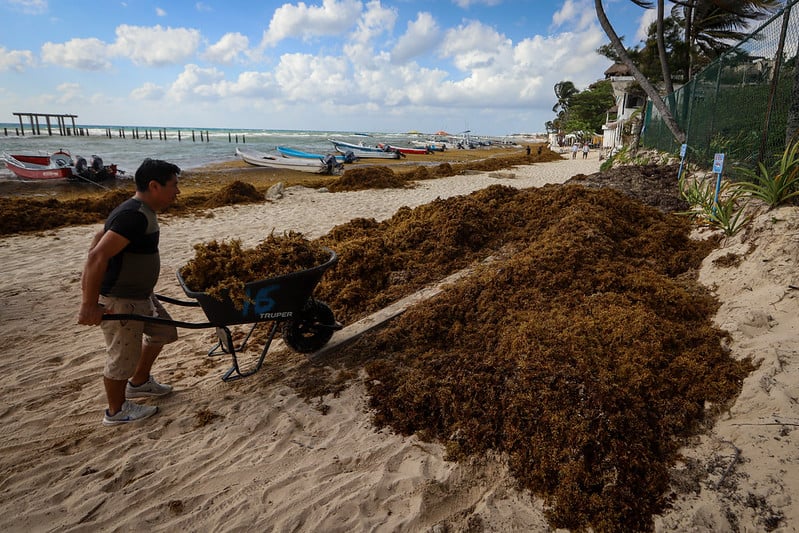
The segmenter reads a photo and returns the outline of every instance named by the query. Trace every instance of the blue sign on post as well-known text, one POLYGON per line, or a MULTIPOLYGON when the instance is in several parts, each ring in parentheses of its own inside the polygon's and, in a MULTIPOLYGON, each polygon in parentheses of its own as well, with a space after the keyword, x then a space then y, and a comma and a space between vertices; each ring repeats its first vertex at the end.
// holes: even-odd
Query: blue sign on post
POLYGON ((713 170, 712 171, 713 173, 718 174, 722 173, 723 166, 724 160, 724 153, 716 153, 714 156, 713 170))
POLYGON ((687 150, 687 144, 683 143, 680 148, 680 163, 678 171, 678 182, 681 178, 681 177, 683 169, 685 157, 687 150))
POLYGON ((717 175, 716 185, 713 208, 713 214, 715 215, 717 210, 718 200, 720 192, 722 174, 724 159, 724 153, 716 153, 714 156, 714 160, 712 172, 717 175))

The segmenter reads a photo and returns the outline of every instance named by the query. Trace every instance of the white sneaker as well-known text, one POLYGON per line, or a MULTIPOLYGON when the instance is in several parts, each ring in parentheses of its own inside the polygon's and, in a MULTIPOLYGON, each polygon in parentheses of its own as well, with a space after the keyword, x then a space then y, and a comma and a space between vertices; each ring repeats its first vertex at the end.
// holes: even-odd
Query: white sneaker
POLYGON ((133 422, 150 417, 158 411, 158 407, 138 404, 133 402, 125 401, 122 406, 119 412, 112 416, 106 409, 102 425, 109 426, 133 422))
POLYGON ((158 383, 152 376, 149 376, 148 380, 139 386, 134 386, 128 381, 126 388, 126 398, 157 397, 166 395, 172 392, 172 386, 158 383))

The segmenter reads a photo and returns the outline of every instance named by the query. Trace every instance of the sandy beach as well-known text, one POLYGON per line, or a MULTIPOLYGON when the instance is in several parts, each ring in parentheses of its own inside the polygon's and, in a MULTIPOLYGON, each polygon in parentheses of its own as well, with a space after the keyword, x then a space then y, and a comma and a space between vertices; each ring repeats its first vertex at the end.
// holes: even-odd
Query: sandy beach
MULTIPOLYGON (((258 375, 227 384, 219 378, 230 365, 229 358, 205 356, 216 340, 213 330, 180 330, 180 340, 167 347, 155 367, 155 377, 176 387, 173 395, 151 402, 161 409, 153 419, 112 429, 100 425, 105 402, 101 378, 105 355, 101 330, 77 325, 80 272, 91 236, 99 224, 0 238, 2 265, 0 321, 3 341, 0 458, 0 530, 6 531, 437 531, 549 531, 541 501, 517 489, 501 457, 489 457, 466 464, 447 462, 442 446, 373 429, 361 385, 324 400, 330 408, 325 414, 299 397, 283 379, 284 371, 304 360, 303 356, 276 346, 258 375)), ((704 261, 699 278, 722 302, 715 323, 731 333, 730 354, 737 359, 751 357, 758 367, 745 381, 739 399, 683 453, 684 459, 674 470, 675 500, 671 510, 655 519, 656 531, 796 531, 799 527, 799 458, 793 432, 799 424, 799 337, 796 331, 799 247, 799 211, 794 207, 759 214, 747 231, 726 240, 704 261)), ((175 298, 183 295, 173 273, 194 255, 193 244, 233 236, 250 247, 272 232, 297 231, 312 239, 353 218, 387 219, 403 206, 413 207, 498 184, 524 188, 564 182, 576 174, 598 172, 600 161, 593 157, 529 165, 502 172, 470 174, 420 181, 415 188, 334 193, 302 187, 288 187, 280 200, 220 208, 201 216, 161 218, 162 273, 156 291, 175 298)), ((196 310, 175 308, 175 319, 197 320, 196 310)))

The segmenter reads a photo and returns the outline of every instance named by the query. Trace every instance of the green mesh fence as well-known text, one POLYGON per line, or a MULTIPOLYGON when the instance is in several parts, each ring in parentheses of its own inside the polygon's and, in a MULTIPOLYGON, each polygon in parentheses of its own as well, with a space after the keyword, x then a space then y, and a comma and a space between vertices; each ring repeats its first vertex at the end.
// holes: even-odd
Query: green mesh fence
MULTIPOLYGON (((736 167, 756 168, 758 160, 770 165, 784 150, 786 145, 786 129, 794 84, 799 30, 799 0, 790 0, 782 12, 777 14, 746 39, 720 57, 673 94, 664 99, 679 126, 687 134, 688 158, 701 167, 711 167, 715 153, 725 153, 725 172, 734 176, 736 167)), ((644 146, 672 153, 679 153, 679 146, 656 108, 649 101, 646 112, 642 140, 644 146)))

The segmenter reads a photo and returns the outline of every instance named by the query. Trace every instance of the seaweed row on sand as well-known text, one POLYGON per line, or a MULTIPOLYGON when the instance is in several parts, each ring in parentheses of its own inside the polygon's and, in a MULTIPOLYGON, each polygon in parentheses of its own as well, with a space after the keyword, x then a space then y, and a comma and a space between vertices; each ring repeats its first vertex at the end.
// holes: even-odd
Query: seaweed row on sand
MULTIPOLYGON (((113 208, 135 192, 131 180, 117 180, 109 185, 112 189, 99 195, 95 190, 83 191, 74 184, 68 190, 54 189, 50 193, 66 193, 66 198, 46 198, 10 195, 0 197, 0 235, 49 230, 66 226, 102 222, 113 208)), ((403 188, 412 186, 413 181, 456 175, 467 170, 488 171, 536 162, 554 161, 561 157, 547 149, 541 156, 528 156, 516 154, 494 156, 467 162, 455 163, 443 162, 433 167, 418 165, 392 169, 384 166, 367 166, 350 168, 341 177, 321 179, 317 176, 301 180, 301 184, 311 187, 327 186, 331 192, 386 188, 403 188)), ((229 205, 260 202, 265 200, 265 191, 275 183, 272 177, 254 179, 255 184, 234 180, 221 186, 217 183, 231 178, 211 173, 187 171, 182 179, 185 190, 168 210, 167 214, 180 215, 202 212, 208 209, 229 205)))

